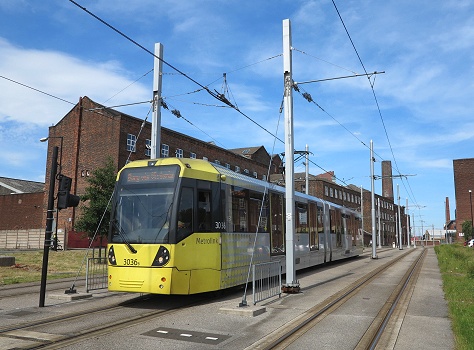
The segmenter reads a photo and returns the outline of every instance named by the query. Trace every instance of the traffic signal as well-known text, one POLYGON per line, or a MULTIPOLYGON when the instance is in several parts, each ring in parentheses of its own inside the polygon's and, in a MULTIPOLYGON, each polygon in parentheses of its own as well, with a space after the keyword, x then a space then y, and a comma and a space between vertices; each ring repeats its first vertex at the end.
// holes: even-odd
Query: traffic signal
POLYGON ((72 181, 72 179, 68 177, 61 174, 59 177, 59 188, 57 198, 57 209, 59 210, 64 209, 70 207, 75 207, 79 204, 80 198, 79 196, 70 193, 72 181))

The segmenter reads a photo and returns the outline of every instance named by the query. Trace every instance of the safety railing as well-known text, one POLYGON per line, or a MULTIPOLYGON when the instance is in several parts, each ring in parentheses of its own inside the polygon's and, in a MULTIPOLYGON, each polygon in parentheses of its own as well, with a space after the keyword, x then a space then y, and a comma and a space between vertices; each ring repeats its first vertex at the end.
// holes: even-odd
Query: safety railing
POLYGON ((252 277, 253 293, 253 303, 254 305, 258 302, 262 301, 277 295, 281 297, 281 261, 272 261, 274 262, 269 262, 252 265, 253 279, 252 277))
POLYGON ((107 268, 107 260, 104 256, 104 258, 88 258, 86 265, 86 291, 87 293, 92 290, 104 289, 107 288, 108 279, 107 268))

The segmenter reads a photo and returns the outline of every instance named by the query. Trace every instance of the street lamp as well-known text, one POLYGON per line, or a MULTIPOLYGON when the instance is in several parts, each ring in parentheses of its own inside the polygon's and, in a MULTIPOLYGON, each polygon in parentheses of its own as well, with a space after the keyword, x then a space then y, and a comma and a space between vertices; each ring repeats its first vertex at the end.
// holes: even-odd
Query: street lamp
POLYGON ((473 227, 473 219, 472 202, 472 190, 469 190, 470 204, 471 220, 471 233, 472 237, 470 238, 474 238, 473 227))

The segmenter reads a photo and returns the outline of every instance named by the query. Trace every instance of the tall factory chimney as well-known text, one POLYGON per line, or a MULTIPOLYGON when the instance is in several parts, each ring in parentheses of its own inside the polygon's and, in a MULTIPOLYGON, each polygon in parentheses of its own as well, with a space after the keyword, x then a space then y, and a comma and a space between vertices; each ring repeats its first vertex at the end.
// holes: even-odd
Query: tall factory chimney
POLYGON ((445 204, 446 202, 445 213, 445 221, 447 225, 450 221, 450 214, 449 201, 449 197, 446 197, 446 201, 445 204))
POLYGON ((386 198, 394 199, 393 186, 392 170, 391 161, 383 161, 381 162, 382 170, 382 196, 386 198))

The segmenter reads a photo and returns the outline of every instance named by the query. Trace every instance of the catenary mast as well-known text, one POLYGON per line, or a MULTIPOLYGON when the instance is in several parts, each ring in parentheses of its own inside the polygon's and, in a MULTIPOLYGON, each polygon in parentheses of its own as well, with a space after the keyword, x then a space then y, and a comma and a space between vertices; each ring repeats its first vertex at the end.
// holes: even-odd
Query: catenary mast
POLYGON ((294 149, 293 120, 293 107, 292 90, 293 86, 292 73, 291 35, 291 24, 288 18, 283 21, 283 56, 284 90, 285 141, 285 153, 286 157, 285 168, 286 218, 286 284, 283 289, 288 292, 299 291, 299 284, 296 279, 295 268, 295 261, 294 234, 295 230, 294 213, 294 165, 293 161, 294 149))

